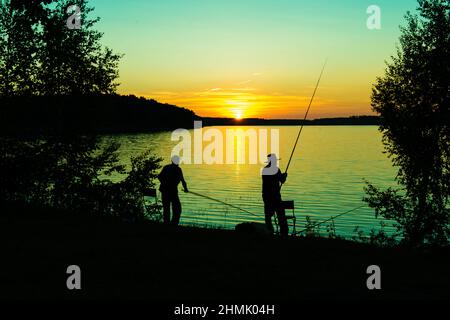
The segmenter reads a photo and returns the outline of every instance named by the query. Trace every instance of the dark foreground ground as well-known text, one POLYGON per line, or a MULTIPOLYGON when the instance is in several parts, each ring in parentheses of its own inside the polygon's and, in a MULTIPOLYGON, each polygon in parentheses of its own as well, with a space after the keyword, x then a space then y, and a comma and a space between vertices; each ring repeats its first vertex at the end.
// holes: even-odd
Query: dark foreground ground
POLYGON ((420 252, 403 249, 381 249, 342 240, 299 238, 283 239, 238 233, 231 231, 190 228, 170 228, 157 224, 132 224, 81 219, 48 217, 42 218, 0 219, 1 262, 0 273, 0 298, 74 299, 156 299, 160 301, 175 301, 245 299, 268 301, 272 299, 339 299, 354 298, 409 299, 450 298, 450 255, 448 250, 420 252), (80 265, 82 276, 82 291, 69 291, 66 287, 66 268, 70 265, 80 265), (374 264, 380 266, 382 290, 370 292, 366 286, 366 267, 374 264))

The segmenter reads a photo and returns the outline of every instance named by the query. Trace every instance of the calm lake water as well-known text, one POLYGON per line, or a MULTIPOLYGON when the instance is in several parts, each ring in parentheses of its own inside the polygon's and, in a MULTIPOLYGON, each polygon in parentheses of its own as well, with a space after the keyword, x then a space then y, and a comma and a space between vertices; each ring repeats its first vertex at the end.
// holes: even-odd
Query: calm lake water
MULTIPOLYGON (((396 171, 383 151, 381 136, 376 126, 305 126, 289 169, 287 183, 283 186, 282 195, 284 200, 294 200, 297 219, 297 231, 305 226, 307 216, 316 221, 322 221, 362 205, 364 179, 383 187, 395 186, 394 178, 396 171)), ((180 193, 183 208, 181 224, 234 228, 237 223, 247 221, 264 222, 261 194, 261 164, 185 164, 181 166, 188 185, 191 190, 229 203, 254 213, 256 216, 190 194, 180 193)), ((129 164, 130 156, 138 154, 149 148, 164 159, 163 164, 169 163, 172 149, 180 142, 171 140, 171 132, 138 134, 107 136, 106 139, 112 139, 121 143, 120 156, 123 162, 129 164)), ((366 206, 358 210, 335 219, 336 233, 347 238, 355 235, 354 228, 358 226, 367 233, 373 228, 378 229, 380 220, 375 220, 373 210, 366 206)), ((243 129, 266 130, 278 129, 280 145, 280 168, 284 171, 298 131, 298 127, 228 127, 231 130, 243 129)), ((225 137, 227 127, 209 127, 204 127, 204 131, 210 128, 218 129, 225 137)), ((326 223, 321 230, 326 233, 326 223)), ((205 147, 210 142, 203 142, 205 147)))

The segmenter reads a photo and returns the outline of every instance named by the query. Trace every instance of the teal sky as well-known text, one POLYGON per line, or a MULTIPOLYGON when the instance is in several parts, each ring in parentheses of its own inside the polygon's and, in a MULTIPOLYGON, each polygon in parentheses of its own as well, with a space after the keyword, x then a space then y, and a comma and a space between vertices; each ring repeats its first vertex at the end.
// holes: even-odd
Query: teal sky
POLYGON ((312 1, 296 0, 163 0, 159 1, 147 0, 90 0, 91 5, 95 8, 94 14, 102 18, 96 28, 105 33, 103 42, 117 52, 125 54, 120 66, 120 93, 140 95, 191 108, 199 114, 207 116, 233 116, 240 117, 257 116, 269 118, 291 118, 300 117, 304 110, 324 60, 328 57, 329 61, 311 116, 316 117, 370 114, 370 91, 375 78, 383 74, 385 60, 394 54, 399 35, 399 25, 403 24, 406 11, 415 11, 417 4, 416 0, 346 0, 332 1, 316 0, 312 1), (365 26, 368 15, 365 11, 369 5, 378 5, 381 9, 381 30, 370 30, 365 26))

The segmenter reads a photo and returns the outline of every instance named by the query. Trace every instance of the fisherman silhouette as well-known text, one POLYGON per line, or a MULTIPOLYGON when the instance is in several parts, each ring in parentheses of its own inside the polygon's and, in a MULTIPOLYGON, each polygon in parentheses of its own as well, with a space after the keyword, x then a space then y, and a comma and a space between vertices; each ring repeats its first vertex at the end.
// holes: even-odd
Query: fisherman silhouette
POLYGON ((184 192, 189 192, 185 181, 183 175, 181 168, 179 166, 180 160, 179 156, 174 155, 171 159, 172 163, 163 167, 163 168, 158 176, 160 183, 160 191, 162 196, 163 210, 163 219, 165 224, 178 225, 180 218, 182 209, 180 201, 178 195, 178 184, 181 182, 183 186, 184 192), (170 205, 172 205, 172 220, 170 220, 170 205))
POLYGON ((264 203, 265 222, 268 229, 273 233, 272 216, 276 213, 277 215, 278 223, 280 227, 280 233, 283 237, 288 235, 288 226, 284 208, 282 202, 280 190, 281 190, 281 185, 286 181, 287 173, 282 173, 278 166, 278 160, 276 154, 272 153, 268 155, 267 166, 262 169, 262 195, 264 203))

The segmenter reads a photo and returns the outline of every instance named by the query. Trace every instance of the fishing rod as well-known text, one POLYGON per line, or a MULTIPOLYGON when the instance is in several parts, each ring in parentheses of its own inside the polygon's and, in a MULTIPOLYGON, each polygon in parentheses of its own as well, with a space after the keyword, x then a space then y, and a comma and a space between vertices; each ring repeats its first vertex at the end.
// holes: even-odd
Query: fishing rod
POLYGON ((317 90, 324 71, 325 67, 327 63, 327 59, 323 66, 319 77, 314 90, 313 95, 312 95, 307 109, 303 120, 299 131, 293 148, 286 168, 285 173, 287 173, 293 156, 301 134, 310 109, 315 96, 317 90))
MULTIPOLYGON (((285 172, 287 173, 294 153, 300 137, 304 124, 305 120, 306 120, 313 101, 318 87, 324 71, 327 62, 326 60, 322 68, 321 72, 310 101, 306 112, 300 129, 290 156, 288 164, 285 172)), ((236 209, 249 214, 259 217, 259 216, 252 213, 247 210, 241 208, 218 199, 213 198, 199 193, 191 191, 188 192, 191 193, 191 194, 225 205, 236 209)))
MULTIPOLYGON (((353 212, 366 206, 367 205, 362 205, 357 207, 342 213, 325 220, 319 223, 313 224, 313 227, 316 227, 321 225, 327 222, 335 219, 346 214, 353 212)), ((295 233, 295 234, 299 234, 309 229, 310 228, 305 228, 301 230, 295 233)))
POLYGON ((196 192, 190 191, 188 193, 207 199, 212 201, 217 202, 222 204, 233 208, 249 214, 254 216, 259 217, 259 216, 249 211, 236 206, 228 203, 221 200, 204 195, 196 192))

